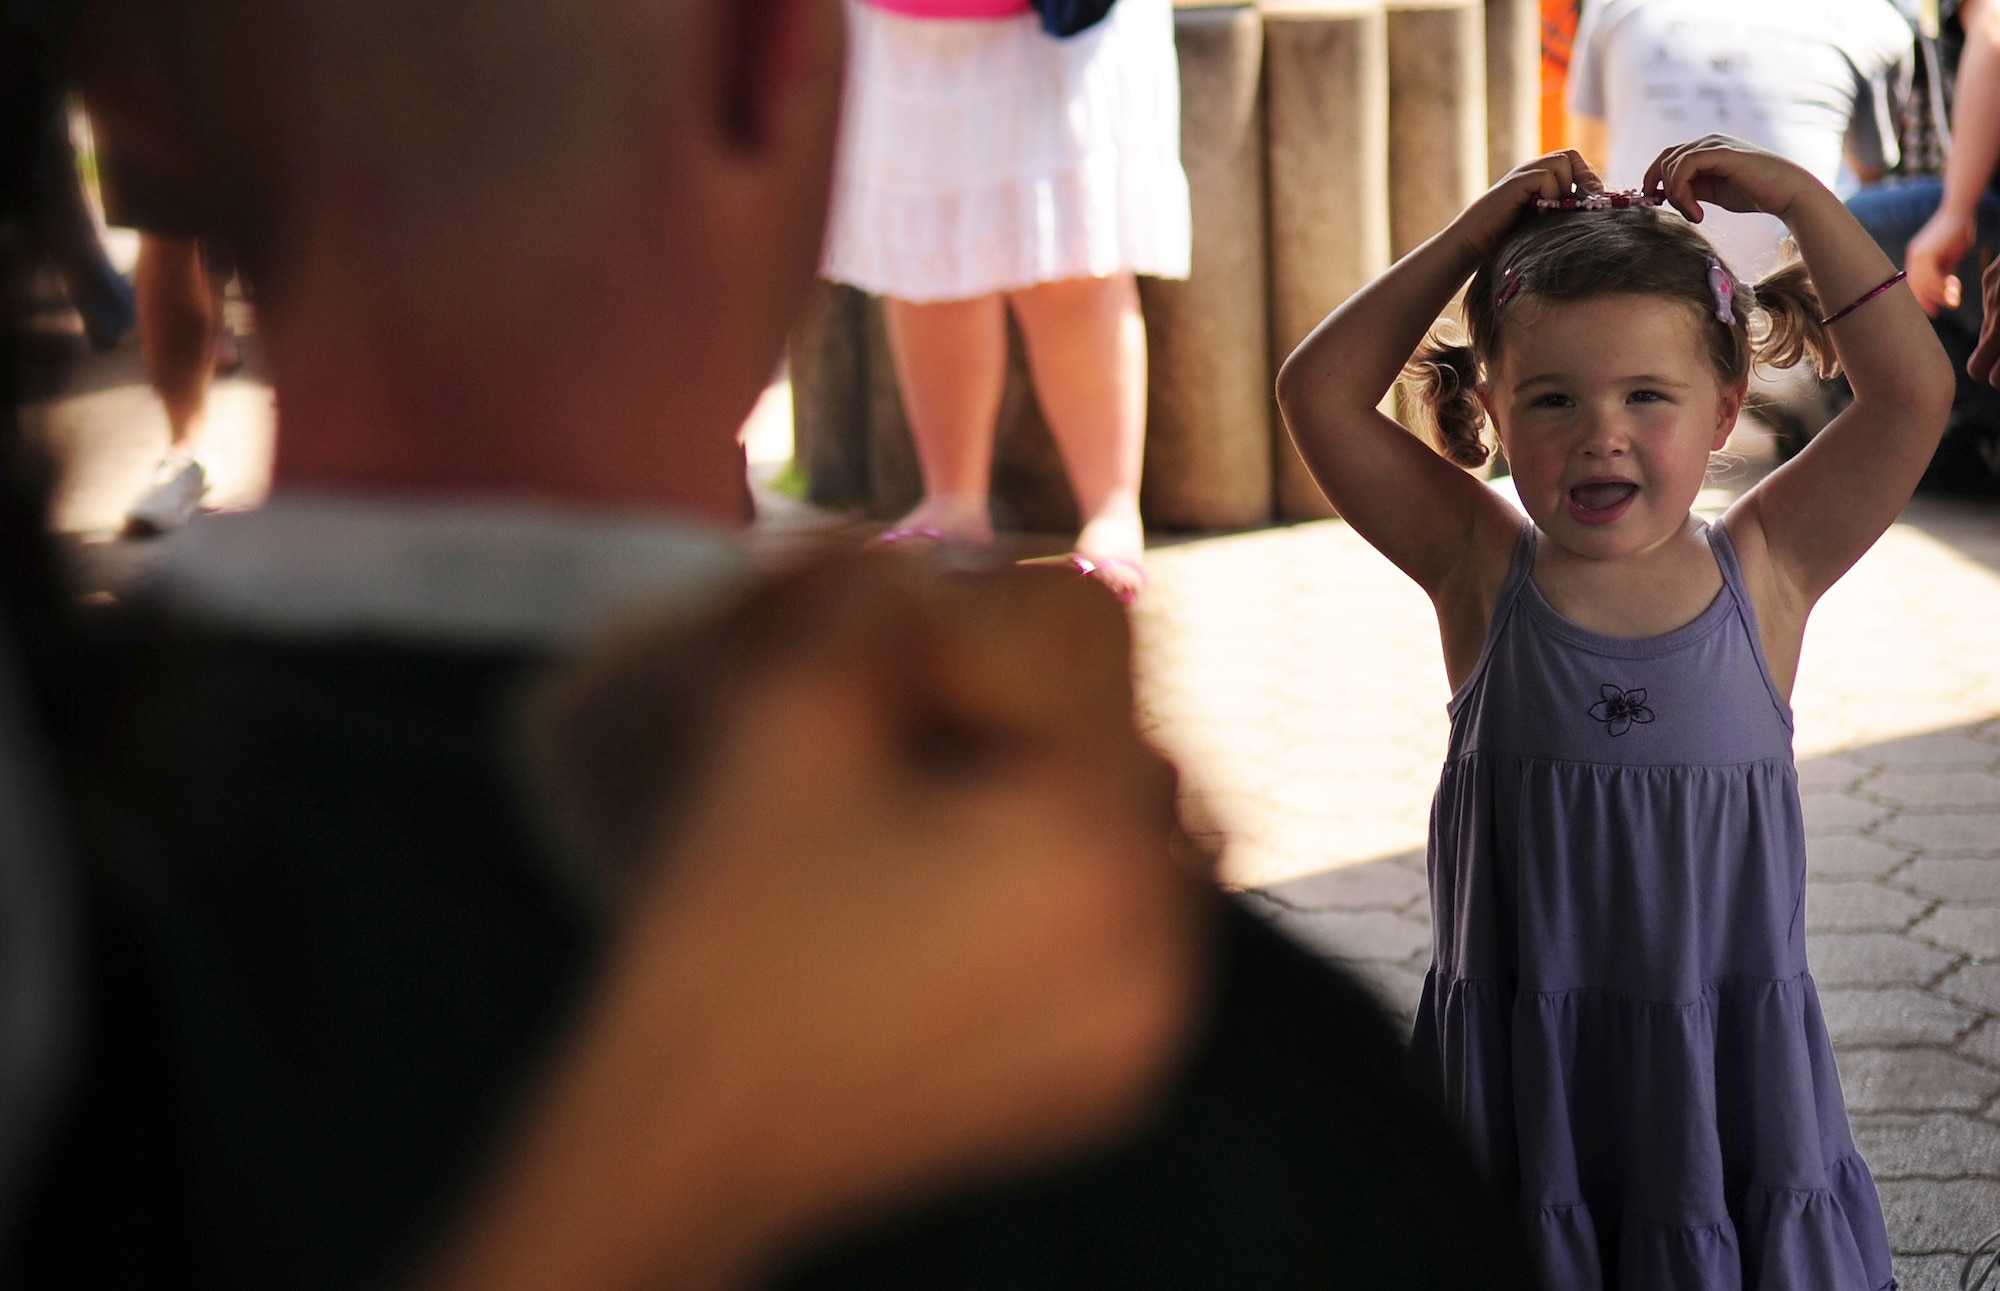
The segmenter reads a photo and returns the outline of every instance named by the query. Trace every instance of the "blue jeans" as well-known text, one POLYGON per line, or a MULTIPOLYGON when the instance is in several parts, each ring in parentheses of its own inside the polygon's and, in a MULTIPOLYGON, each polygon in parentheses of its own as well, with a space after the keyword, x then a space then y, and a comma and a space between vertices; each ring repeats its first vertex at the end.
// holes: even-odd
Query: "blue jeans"
MULTIPOLYGON (((1938 209, 1944 188, 1940 178, 1924 177, 1901 180, 1890 180, 1865 188, 1847 200, 1846 205, 1886 254, 1900 268, 1905 261, 1909 242, 1938 209)), ((1940 311, 1939 318, 1955 323, 1976 338, 1982 319, 1980 282, 1982 265, 2000 258, 2000 195, 1990 189, 1983 193, 1977 215, 1975 242, 1956 271, 1963 287, 1962 303, 1956 309, 1940 311)))
POLYGON ((72 303, 82 317, 90 344, 99 351, 116 345, 137 323, 134 289, 109 262, 84 199, 70 136, 68 110, 59 97, 45 125, 38 180, 45 188, 43 210, 38 230, 44 251, 57 270, 72 303))

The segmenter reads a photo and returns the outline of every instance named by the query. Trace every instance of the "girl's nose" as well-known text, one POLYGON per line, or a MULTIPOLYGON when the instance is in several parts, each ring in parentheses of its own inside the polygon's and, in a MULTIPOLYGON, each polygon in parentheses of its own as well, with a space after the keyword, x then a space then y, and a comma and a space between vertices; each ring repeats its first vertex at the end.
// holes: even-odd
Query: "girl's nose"
POLYGON ((1629 449, 1630 440, 1620 418, 1610 415, 1599 415, 1590 418, 1579 444, 1584 455, 1595 458, 1621 458, 1629 449))

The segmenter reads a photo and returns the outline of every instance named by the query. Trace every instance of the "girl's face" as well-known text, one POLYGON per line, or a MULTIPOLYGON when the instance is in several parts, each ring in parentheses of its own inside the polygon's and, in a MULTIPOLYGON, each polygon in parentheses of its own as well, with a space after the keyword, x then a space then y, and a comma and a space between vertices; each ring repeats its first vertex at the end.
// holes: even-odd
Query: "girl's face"
POLYGON ((1745 386, 1723 387, 1702 345, 1701 321, 1684 302, 1650 296, 1618 295, 1566 302, 1524 300, 1510 326, 1481 396, 1504 448, 1522 503, 1540 529, 1563 548, 1587 559, 1618 559, 1651 551, 1682 532, 1713 452, 1723 446, 1734 424, 1745 386))

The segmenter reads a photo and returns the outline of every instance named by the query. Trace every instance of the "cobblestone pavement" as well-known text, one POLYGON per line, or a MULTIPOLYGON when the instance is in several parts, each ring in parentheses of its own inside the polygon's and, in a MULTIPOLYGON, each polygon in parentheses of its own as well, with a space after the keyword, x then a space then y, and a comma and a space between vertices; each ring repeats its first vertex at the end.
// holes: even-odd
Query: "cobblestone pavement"
MULTIPOLYGON (((1858 1139, 1879 1181, 1905 1286, 1955 1289, 1964 1251, 2000 1225, 2000 507, 1921 500, 1820 606, 1810 627, 1794 703, 1808 836, 1808 944, 1858 1139)), ((1230 838, 1225 873, 1282 927, 1357 972, 1407 1022, 1431 951, 1423 852, 1427 810, 1445 748, 1447 688, 1433 620, 1425 597, 1341 523, 1329 522, 1198 541, 1158 551, 1138 616, 1144 703, 1156 737, 1184 762, 1192 805, 1230 838)))
MULTIPOLYGON (((1808 940, 1857 1135, 1880 1181, 1903 1279, 1915 1291, 1956 1287, 1959 1253, 2000 1224, 2000 506, 1920 500, 1815 612, 1796 691, 1797 743, 1809 831, 1808 940)), ((1282 926, 1368 979, 1394 1013, 1410 1017, 1430 950, 1423 848, 1427 809, 1444 751, 1446 685, 1431 612, 1423 595, 1341 523, 1329 522, 1172 543, 1151 556, 1152 586, 1137 607, 1142 703, 1156 738, 1185 764, 1190 809, 1229 837, 1225 875, 1282 926)), ((64 529, 100 535, 114 527, 165 443, 164 421, 139 382, 136 353, 118 353, 85 366, 81 391, 52 410, 45 430, 74 466, 59 512, 64 529)), ((243 379, 219 384, 210 441, 220 502, 246 506, 262 496, 273 420, 267 389, 243 379)), ((789 438, 780 394, 752 419, 751 448, 770 475, 789 438)), ((775 529, 806 532, 827 523, 790 504, 775 529)), ((100 568, 140 554, 124 543, 92 545, 100 568)))

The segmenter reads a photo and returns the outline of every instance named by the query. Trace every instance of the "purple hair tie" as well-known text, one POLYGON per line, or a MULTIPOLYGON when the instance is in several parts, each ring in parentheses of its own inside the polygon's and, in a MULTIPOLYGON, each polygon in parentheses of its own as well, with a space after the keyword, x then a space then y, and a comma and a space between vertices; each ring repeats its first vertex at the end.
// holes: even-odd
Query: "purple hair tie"
POLYGON ((1820 320, 1821 327, 1827 327, 1845 317, 1861 306, 1882 295, 1907 277, 1906 271, 1898 270, 1880 284, 1857 298, 1845 306, 1820 320))

